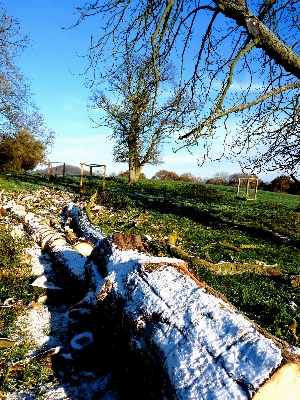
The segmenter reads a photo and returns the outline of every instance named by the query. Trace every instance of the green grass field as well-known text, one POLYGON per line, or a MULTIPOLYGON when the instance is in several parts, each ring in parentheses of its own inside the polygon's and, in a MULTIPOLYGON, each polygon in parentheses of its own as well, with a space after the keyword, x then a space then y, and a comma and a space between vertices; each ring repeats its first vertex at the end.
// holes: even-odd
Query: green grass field
POLYGON ((259 191, 257 201, 245 201, 236 198, 236 188, 178 182, 143 180, 132 186, 128 186, 125 179, 107 179, 105 192, 102 193, 102 180, 89 181, 85 177, 83 190, 79 193, 77 177, 58 178, 52 182, 48 181, 47 177, 30 174, 20 174, 0 177, 0 190, 32 190, 39 185, 45 185, 78 193, 78 197, 89 198, 97 190, 98 195, 93 197, 95 202, 107 207, 105 213, 99 215, 90 213, 89 218, 107 234, 117 231, 151 236, 152 240, 148 248, 154 255, 168 255, 167 237, 175 230, 179 238, 177 246, 190 256, 197 257, 215 264, 223 262, 278 265, 282 272, 280 277, 264 276, 258 273, 246 273, 231 275, 217 275, 200 268, 195 268, 191 261, 190 267, 199 278, 226 296, 230 302, 251 319, 273 334, 295 345, 300 345, 295 335, 287 327, 293 320, 300 323, 300 289, 291 285, 289 275, 300 275, 300 197, 298 196, 259 191))
MULTIPOLYGON (((180 239, 178 246, 191 256, 198 257, 217 264, 222 262, 278 264, 283 274, 279 277, 271 277, 253 273, 246 273, 235 275, 217 275, 201 269, 193 270, 196 276, 223 294, 243 313, 273 334, 296 345, 300 343, 286 326, 291 324, 293 317, 299 323, 300 289, 292 287, 288 278, 290 274, 300 275, 300 197, 259 191, 257 201, 244 201, 236 198, 236 188, 174 182, 142 181, 134 186, 129 186, 123 181, 111 181, 107 187, 106 197, 98 196, 101 203, 108 205, 104 198, 109 198, 110 211, 93 220, 108 234, 116 230, 124 232, 152 236, 151 251, 158 255, 168 255, 167 238, 175 229, 180 239), (117 200, 114 206, 112 198, 117 200), (120 195, 123 200, 123 207, 120 199, 120 195)), ((195 268, 191 262, 190 269, 195 268)))

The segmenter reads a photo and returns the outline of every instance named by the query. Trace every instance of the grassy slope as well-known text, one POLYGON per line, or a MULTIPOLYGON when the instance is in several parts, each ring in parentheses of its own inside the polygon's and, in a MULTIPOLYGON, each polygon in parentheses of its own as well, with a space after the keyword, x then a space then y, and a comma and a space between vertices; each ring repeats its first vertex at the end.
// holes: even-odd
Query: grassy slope
MULTIPOLYGON (((158 254, 167 254, 165 239, 175 228, 181 240, 180 247, 191 255, 217 262, 233 260, 239 262, 253 263, 259 261, 269 264, 278 264, 284 274, 300 274, 300 261, 299 250, 300 240, 299 197, 265 192, 259 192, 257 201, 246 202, 235 198, 236 188, 204 186, 200 185, 202 189, 197 191, 194 185, 178 183, 145 181, 133 188, 120 183, 113 184, 111 190, 126 192, 127 196, 132 199, 137 210, 124 212, 120 211, 118 216, 106 218, 102 216, 98 225, 108 233, 114 230, 149 235, 154 239, 152 250, 158 254), (220 242, 235 246, 248 245, 254 247, 239 251, 235 251, 224 246, 212 245, 220 242), (148 214, 141 217, 139 223, 134 226, 130 218, 143 210, 148 214), (291 241, 284 241, 277 234, 288 237, 291 241)), ((274 334, 296 345, 300 345, 285 327, 295 318, 299 322, 299 308, 295 308, 294 303, 300 305, 300 289, 293 289, 286 278, 273 278, 252 274, 219 276, 203 271, 198 271, 198 277, 227 296, 230 301, 249 317, 274 334)))
MULTIPOLYGON (((227 298, 243 312, 272 333, 296 345, 300 344, 286 327, 294 318, 300 323, 300 310, 295 305, 300 305, 300 289, 292 288, 286 278, 287 274, 300 274, 300 197, 259 191, 257 201, 246 202, 235 198, 236 188, 144 180, 132 187, 125 184, 125 180, 112 180, 107 182, 105 197, 99 195, 98 201, 109 206, 109 211, 101 216, 91 215, 94 220, 107 234, 116 230, 143 235, 148 234, 154 239, 150 250, 155 254, 167 254, 166 238, 175 228, 181 240, 178 244, 188 253, 217 263, 221 261, 253 262, 260 261, 269 264, 278 264, 285 275, 281 278, 274 278, 251 274, 219 276, 199 270, 198 277, 227 296, 227 298), (238 247, 250 244, 250 248, 237 251, 217 243, 225 243, 238 247), (289 241, 282 240, 278 235, 289 237, 289 241)), ((0 188, 17 183, 17 187, 23 190, 37 183, 72 190, 78 191, 78 181, 74 178, 58 179, 53 184, 42 177, 24 174, 10 177, 0 177, 0 188)), ((97 187, 101 188, 101 181, 84 186, 86 193, 91 194, 97 187)))

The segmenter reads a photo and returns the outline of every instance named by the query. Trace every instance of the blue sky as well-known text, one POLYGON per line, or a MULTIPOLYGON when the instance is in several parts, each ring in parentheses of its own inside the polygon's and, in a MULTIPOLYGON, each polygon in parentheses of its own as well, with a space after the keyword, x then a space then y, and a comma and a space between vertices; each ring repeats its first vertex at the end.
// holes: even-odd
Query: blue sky
MULTIPOLYGON (((55 131, 57 135, 53 147, 48 156, 50 161, 60 161, 79 166, 81 162, 86 163, 107 164, 108 174, 127 169, 127 165, 113 163, 111 153, 112 143, 107 137, 107 129, 95 128, 89 118, 86 110, 86 106, 90 92, 84 87, 85 77, 82 73, 87 65, 86 60, 78 55, 84 55, 88 47, 91 33, 97 38, 99 29, 97 18, 91 17, 84 23, 73 29, 62 29, 72 25, 76 20, 74 13, 76 4, 80 4, 85 1, 61 0, 7 0, 1 2, 9 14, 20 20, 20 24, 24 32, 29 34, 31 38, 31 46, 24 52, 20 61, 20 67, 24 74, 29 80, 34 98, 40 112, 44 117, 47 126, 55 131)), ((201 145, 191 155, 184 149, 175 154, 171 151, 171 146, 164 146, 164 164, 156 166, 145 166, 143 171, 150 179, 160 168, 181 173, 188 172, 203 178, 212 176, 217 172, 235 173, 240 171, 239 165, 226 160, 212 163, 208 162, 201 167, 197 166, 197 159, 201 157, 201 145)), ((279 174, 259 175, 263 180, 269 181, 279 174)), ((219 144, 216 143, 213 152, 218 155, 219 144)))

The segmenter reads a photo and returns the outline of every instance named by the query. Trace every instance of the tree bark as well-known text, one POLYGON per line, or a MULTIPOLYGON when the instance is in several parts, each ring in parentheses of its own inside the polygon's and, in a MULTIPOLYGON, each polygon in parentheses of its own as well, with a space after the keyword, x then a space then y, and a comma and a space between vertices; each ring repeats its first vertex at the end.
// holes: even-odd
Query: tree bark
POLYGON ((300 187, 300 181, 293 175, 295 174, 292 174, 290 175, 292 179, 293 179, 296 184, 297 187, 300 187))
MULTIPOLYGON (((131 253, 131 258, 127 258, 129 253, 120 247, 120 238, 107 237, 95 250, 92 257, 94 265, 98 263, 103 280, 96 292, 98 303, 97 307, 99 318, 105 331, 112 350, 111 355, 117 355, 127 360, 127 367, 132 370, 142 359, 144 364, 137 367, 145 371, 154 386, 149 385, 148 390, 152 391, 153 398, 182 399, 202 398, 225 399, 271 399, 282 399, 282 392, 288 383, 292 386, 292 393, 298 393, 300 376, 299 359, 288 352, 288 344, 273 337, 244 317, 221 296, 213 295, 206 290, 203 283, 192 280, 186 272, 186 264, 180 260, 146 256, 140 253, 131 253), (161 392, 154 390, 158 384, 161 392)), ((125 241, 128 250, 128 237, 125 241)))
MULTIPOLYGON (((291 73, 300 80, 300 56, 296 53, 269 30, 263 22, 259 21, 258 24, 259 30, 258 39, 256 46, 262 48, 269 57, 275 60, 275 62, 283 66, 285 70, 291 73)), ((258 20, 258 19, 245 5, 241 5, 240 2, 235 2, 231 0, 212 0, 218 8, 225 16, 235 20, 238 25, 243 26, 247 29, 246 20, 248 17, 258 20)))
POLYGON ((138 165, 137 166, 138 162, 134 159, 131 159, 130 157, 129 162, 129 184, 133 184, 137 182, 139 178, 140 173, 142 169, 142 166, 138 165))

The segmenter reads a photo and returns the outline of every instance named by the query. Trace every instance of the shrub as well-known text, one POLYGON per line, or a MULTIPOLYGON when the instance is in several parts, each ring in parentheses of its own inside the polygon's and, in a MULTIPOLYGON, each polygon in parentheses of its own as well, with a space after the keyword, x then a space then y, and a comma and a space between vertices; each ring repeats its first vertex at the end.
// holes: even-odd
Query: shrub
POLYGON ((199 177, 196 177, 190 173, 188 172, 179 175, 175 172, 166 170, 160 170, 150 179, 159 180, 177 181, 190 182, 201 182, 203 178, 199 177))
POLYGON ((166 170, 159 170, 152 178, 152 179, 161 180, 165 180, 176 181, 180 180, 180 178, 178 174, 174 172, 166 170))
POLYGON ((215 178, 210 178, 207 180, 206 181, 207 184, 218 185, 226 185, 226 180, 224 178, 220 177, 213 177, 215 178))
POLYGON ((2 138, 0 142, 0 163, 2 171, 26 171, 34 169, 39 163, 45 163, 45 155, 46 145, 42 141, 38 140, 26 130, 22 130, 12 137, 7 135, 2 138))
POLYGON ((272 181, 271 180, 270 186, 272 191, 282 193, 289 193, 290 189, 292 184, 294 184, 293 180, 288 176, 286 175, 282 175, 277 177, 272 181))
POLYGON ((202 180, 202 178, 200 177, 196 177, 190 173, 184 173, 180 175, 179 180, 185 182, 201 182, 202 180))

